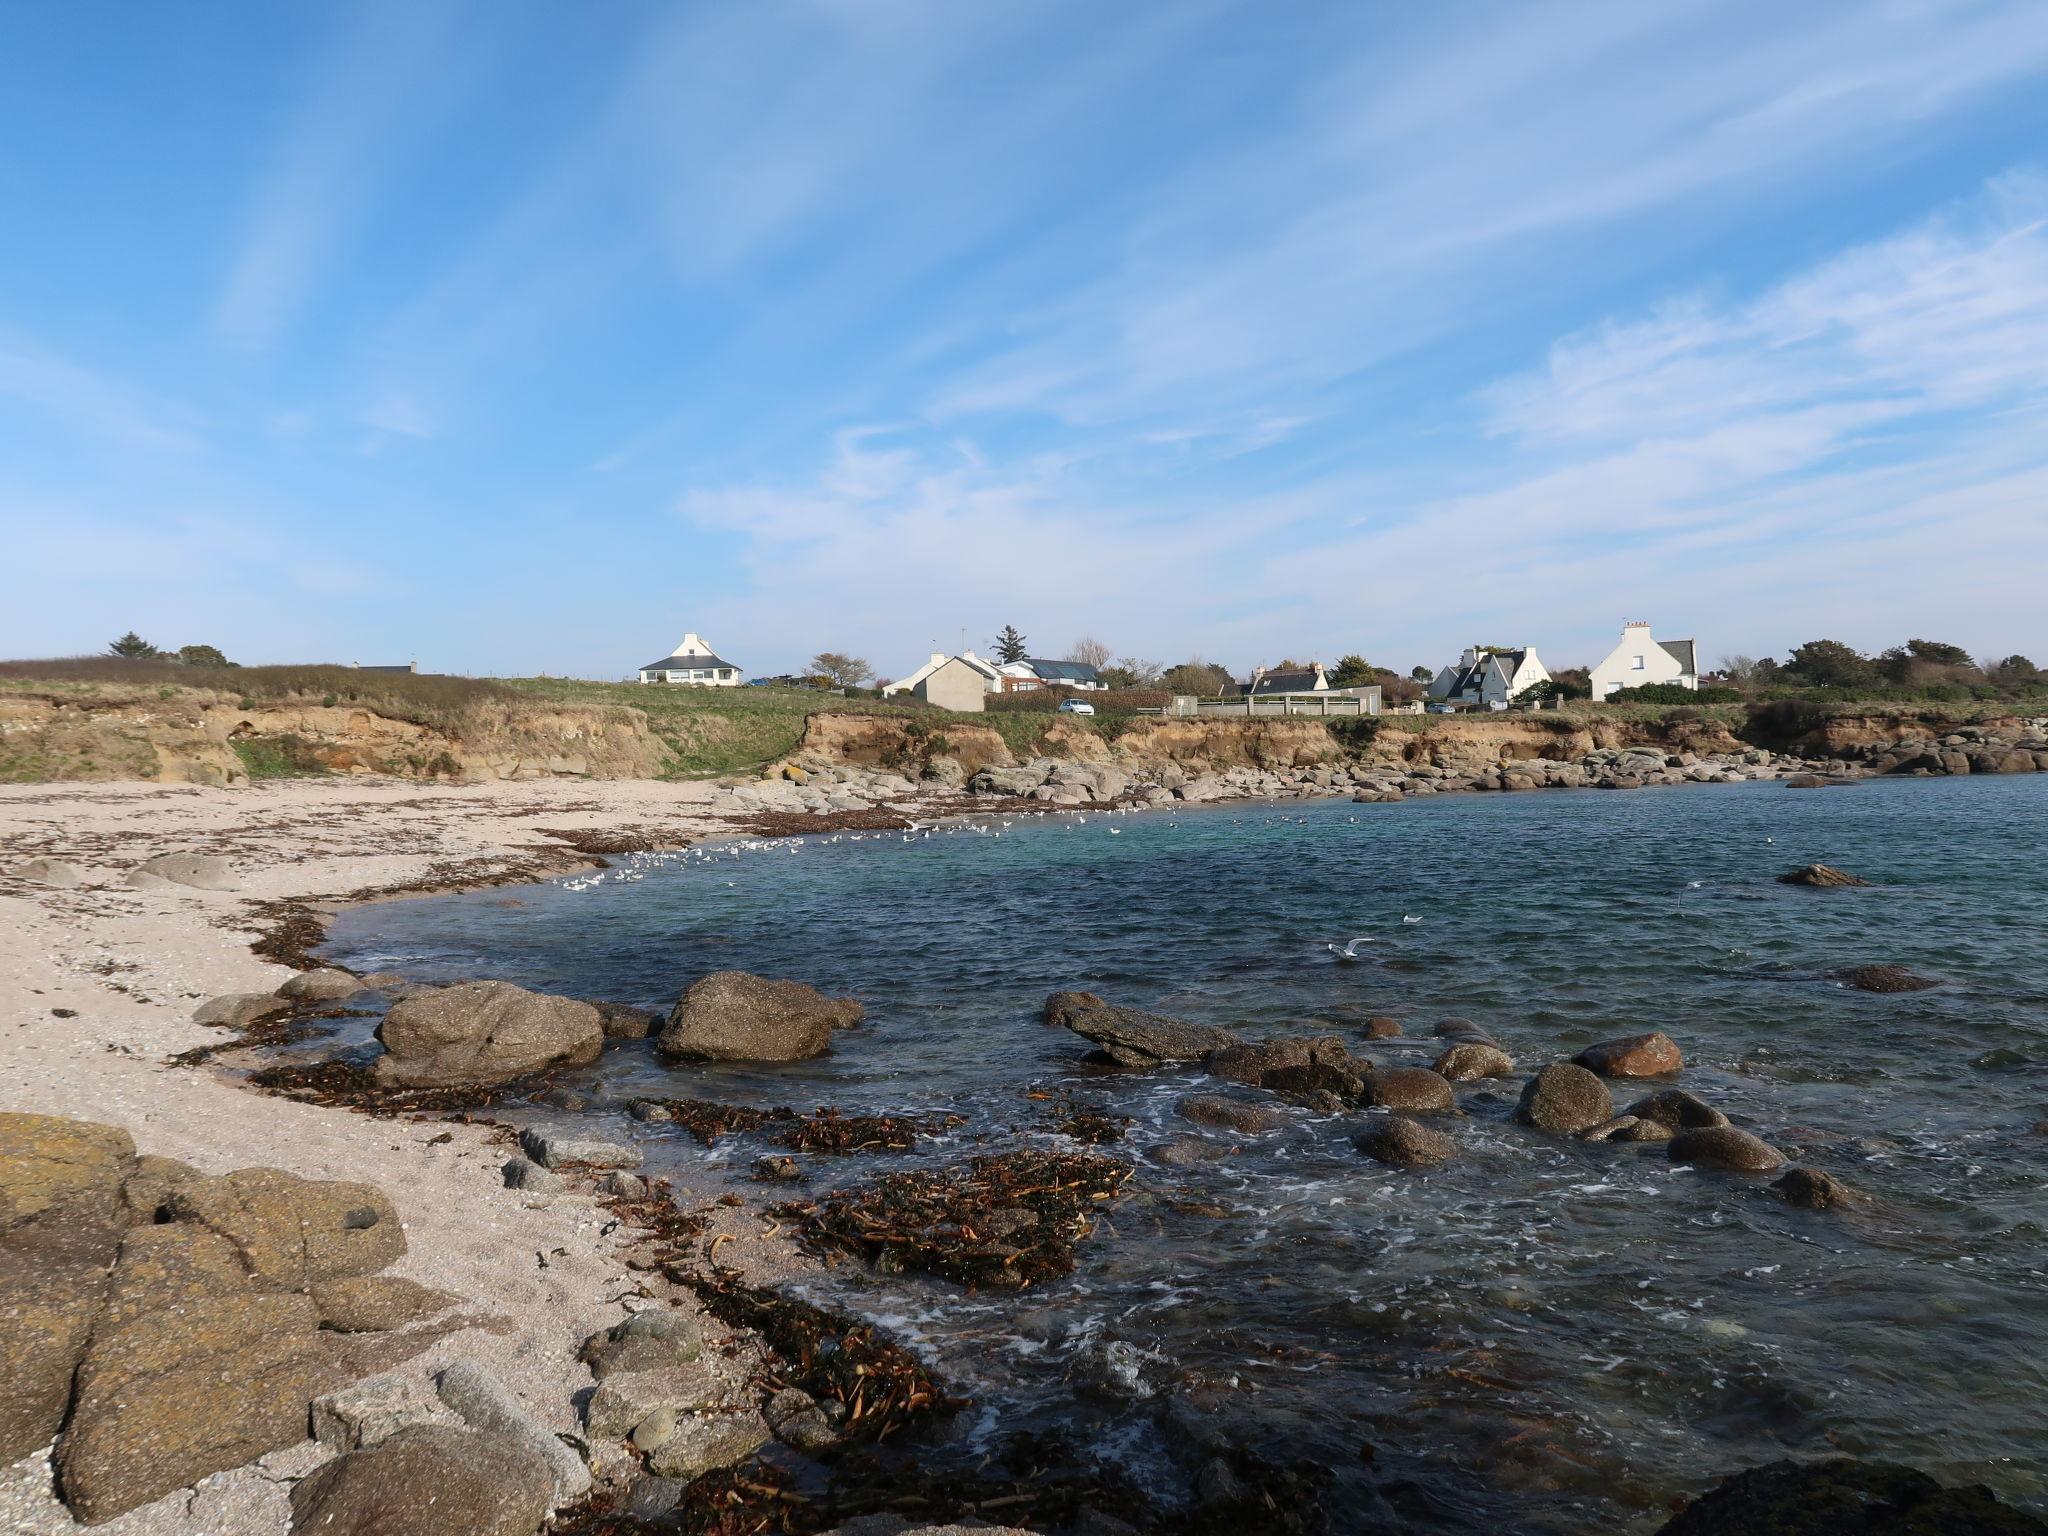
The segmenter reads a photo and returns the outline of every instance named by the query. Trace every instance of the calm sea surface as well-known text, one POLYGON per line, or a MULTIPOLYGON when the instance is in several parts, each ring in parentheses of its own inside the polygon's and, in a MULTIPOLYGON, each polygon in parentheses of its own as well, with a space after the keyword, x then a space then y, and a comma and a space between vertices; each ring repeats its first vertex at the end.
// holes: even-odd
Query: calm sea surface
MULTIPOLYGON (((1477 1019, 1531 1069, 1609 1035, 1663 1028, 1686 1050, 1683 1085, 1870 1198, 1851 1214, 1789 1210, 1760 1181, 1674 1169, 1659 1149, 1556 1141, 1510 1123, 1516 1084, 1460 1093, 1459 1158, 1430 1173, 1386 1171, 1352 1151, 1348 1118, 1309 1115, 1212 1165, 1142 1170, 1069 1279, 1015 1296, 966 1296, 946 1283, 843 1269, 811 1286, 912 1336, 980 1404, 972 1435, 1060 1420, 1173 1489, 1147 1401, 1074 1394, 1108 1352, 1141 1392, 1191 1380, 1227 1384, 1270 1451, 1328 1462, 1346 1487, 1408 1482, 1404 1506, 1442 1530, 1652 1531, 1675 1496, 1761 1460, 1843 1452, 1900 1460, 2048 1508, 2048 1135, 2033 1128, 2048 1115, 2048 776, 1866 783, 1803 794, 1767 783, 1664 791, 1467 795, 1388 807, 1329 802, 1118 816, 1020 818, 914 837, 845 835, 628 859, 611 872, 526 889, 358 907, 339 918, 326 953, 339 963, 438 980, 498 976, 538 989, 666 1007, 698 975, 734 966, 860 997, 869 1019, 827 1058, 781 1069, 667 1068, 636 1043, 565 1083, 594 1091, 586 1121, 644 1144, 652 1170, 711 1161, 741 1180, 766 1144, 736 1137, 713 1149, 621 1113, 638 1094, 967 1114, 968 1126, 915 1156, 936 1166, 994 1146, 1049 1142, 1033 1092, 1064 1090, 1134 1118, 1131 1151, 1198 1129, 1173 1114, 1196 1072, 1102 1075, 1080 1065, 1084 1042, 1038 1022, 1045 994, 1070 986, 1246 1033, 1355 1032, 1367 1014, 1397 1016, 1408 1038, 1354 1046, 1382 1064, 1428 1063, 1438 1019, 1477 1019), (1823 979, 1827 968, 1874 961, 1905 963, 1945 983, 1920 994, 1873 997, 1823 979), (1880 882, 1871 890, 1804 891, 1771 877, 1822 860, 1880 882), (1357 934, 1377 940, 1342 965, 1323 946, 1357 934)), ((815 1191, 867 1178, 878 1162, 821 1160, 815 1191)))

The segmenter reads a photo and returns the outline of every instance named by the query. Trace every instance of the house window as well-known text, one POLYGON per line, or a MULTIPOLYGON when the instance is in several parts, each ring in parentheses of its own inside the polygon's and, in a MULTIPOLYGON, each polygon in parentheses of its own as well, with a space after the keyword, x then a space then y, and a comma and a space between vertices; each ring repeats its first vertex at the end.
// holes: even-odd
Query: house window
POLYGON ((718 676, 722 679, 729 679, 734 675, 731 668, 719 669, 718 676))
POLYGON ((1645 667, 1645 657, 1639 654, 1633 658, 1632 667, 1633 670, 1643 670, 1645 667))

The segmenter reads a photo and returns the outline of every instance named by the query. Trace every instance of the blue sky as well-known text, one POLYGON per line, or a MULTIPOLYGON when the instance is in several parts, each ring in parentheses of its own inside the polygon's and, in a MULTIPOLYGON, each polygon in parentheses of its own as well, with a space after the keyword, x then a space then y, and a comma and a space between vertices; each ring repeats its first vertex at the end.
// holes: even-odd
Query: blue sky
POLYGON ((132 627, 161 644, 215 643, 242 660, 417 660, 429 670, 620 677, 696 629, 753 672, 788 670, 825 647, 862 653, 886 676, 1013 622, 1047 655, 1088 634, 1138 657, 1252 663, 1355 651, 1404 670, 1473 642, 1534 643, 1555 666, 1597 659, 1626 616, 1698 638, 1705 656, 1776 653, 1822 633, 1871 649, 1913 634, 2048 662, 2048 10, 2032 4, 967 4, 917 0, 561 5, 501 0, 146 6, 10 4, 0 75, 0 655, 74 654, 132 627))

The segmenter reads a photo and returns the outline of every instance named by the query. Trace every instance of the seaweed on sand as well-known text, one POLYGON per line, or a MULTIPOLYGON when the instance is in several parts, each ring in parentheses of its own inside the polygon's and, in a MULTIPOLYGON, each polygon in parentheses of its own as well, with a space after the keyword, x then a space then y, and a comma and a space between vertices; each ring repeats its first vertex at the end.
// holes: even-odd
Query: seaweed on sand
POLYGON ((967 1165, 938 1170, 889 1173, 863 1189, 836 1191, 817 1203, 798 1202, 776 1207, 774 1213, 798 1219, 815 1242, 857 1253, 884 1268, 930 1272, 971 1287, 1019 1289, 1073 1272, 1077 1244, 1093 1231, 1095 1209, 1115 1197, 1134 1170, 1128 1165, 1099 1155, 1020 1151, 975 1157, 967 1165))
POLYGON ((536 1080, 524 1080, 501 1084, 424 1087, 396 1087, 378 1083, 367 1066, 355 1062, 331 1059, 313 1062, 281 1064, 253 1072, 247 1080, 251 1085, 303 1103, 352 1108, 365 1113, 392 1115, 474 1111, 535 1091, 536 1080))

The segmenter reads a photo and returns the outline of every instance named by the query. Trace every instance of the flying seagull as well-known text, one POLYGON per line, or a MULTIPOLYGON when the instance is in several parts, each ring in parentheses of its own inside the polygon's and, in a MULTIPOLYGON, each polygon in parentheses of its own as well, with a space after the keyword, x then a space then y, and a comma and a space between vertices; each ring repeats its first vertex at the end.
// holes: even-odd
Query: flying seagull
POLYGON ((1372 938, 1362 936, 1353 938, 1341 947, 1333 943, 1326 944, 1326 949, 1344 961, 1356 961, 1359 957, 1357 952, 1360 945, 1375 942, 1372 938))

